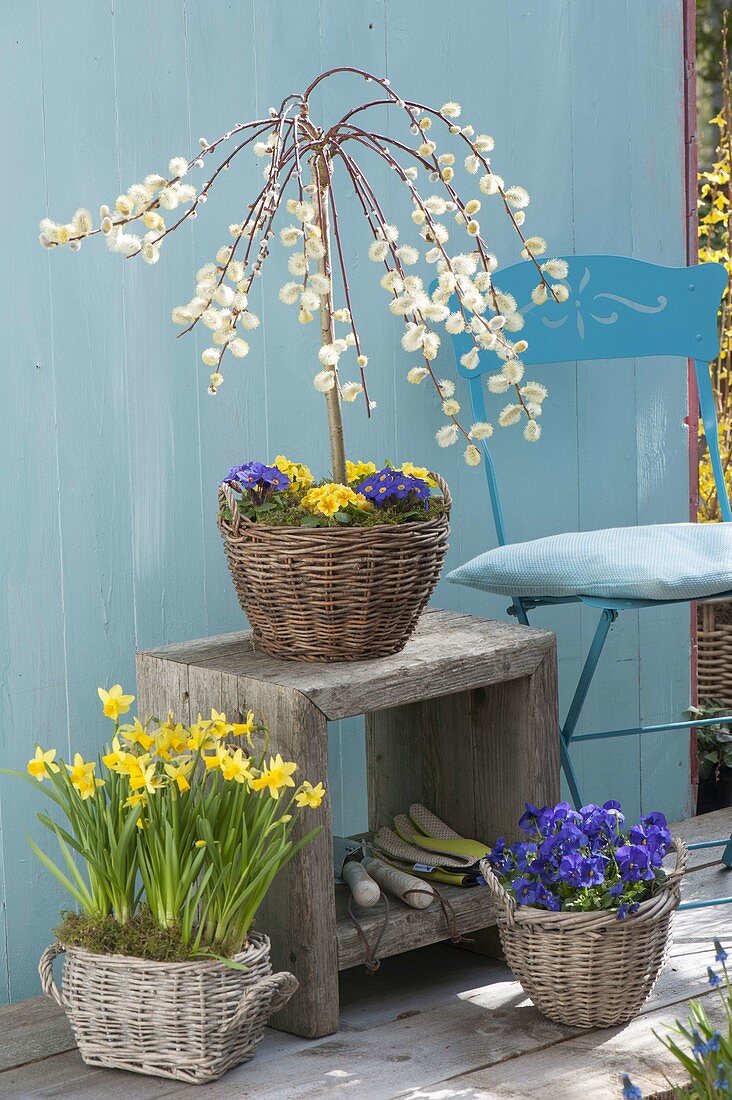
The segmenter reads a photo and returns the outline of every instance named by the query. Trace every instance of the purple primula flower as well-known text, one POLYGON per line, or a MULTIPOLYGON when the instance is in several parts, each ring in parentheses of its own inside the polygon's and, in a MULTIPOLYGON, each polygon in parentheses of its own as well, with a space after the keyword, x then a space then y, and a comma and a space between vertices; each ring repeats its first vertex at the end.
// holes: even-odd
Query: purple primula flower
POLYGON ((377 473, 372 475, 357 485, 355 489, 379 507, 399 501, 407 501, 411 503, 423 502, 426 511, 429 505, 430 489, 426 482, 420 478, 404 474, 401 470, 386 467, 377 473))
POLYGON ((231 484, 238 485, 241 489, 256 506, 265 503, 274 492, 283 491, 290 488, 290 478, 275 466, 269 466, 260 462, 251 462, 231 467, 225 481, 231 484))
POLYGON ((635 844, 624 844, 617 848, 615 854, 621 876, 626 882, 652 881, 655 877, 647 849, 635 844))

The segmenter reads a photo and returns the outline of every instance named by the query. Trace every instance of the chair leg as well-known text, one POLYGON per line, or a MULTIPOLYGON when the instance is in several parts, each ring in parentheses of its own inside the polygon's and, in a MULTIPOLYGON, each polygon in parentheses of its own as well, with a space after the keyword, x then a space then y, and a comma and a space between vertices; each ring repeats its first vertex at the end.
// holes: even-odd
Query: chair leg
POLYGON ((575 729, 611 626, 617 618, 617 612, 611 609, 603 609, 584 665, 562 729, 562 735, 565 743, 569 744, 575 729))
POLYGON ((729 840, 723 851, 721 862, 728 869, 732 868, 732 836, 730 836, 729 840))

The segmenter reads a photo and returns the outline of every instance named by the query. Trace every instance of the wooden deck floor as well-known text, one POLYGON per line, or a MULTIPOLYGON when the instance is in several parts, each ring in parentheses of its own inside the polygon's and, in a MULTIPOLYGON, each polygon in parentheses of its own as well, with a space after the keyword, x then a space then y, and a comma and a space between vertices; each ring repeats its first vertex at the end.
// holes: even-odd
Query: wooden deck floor
MULTIPOLYGON (((648 1098, 665 1087, 664 1073, 679 1084, 683 1078, 653 1034, 685 1016, 688 999, 703 996, 713 1017, 719 1001, 706 985, 706 967, 712 960, 712 936, 732 946, 732 905, 680 913, 676 918, 672 956, 641 1016, 623 1028, 586 1032, 550 1023, 535 1010, 504 965, 442 943, 385 961, 377 976, 356 969, 342 974, 341 1031, 330 1038, 308 1041, 268 1030, 254 1060, 204 1089, 205 1100, 230 1100, 250 1096, 262 1100, 293 1100, 344 1096, 352 1100, 481 1100, 582 1100, 620 1096, 619 1073, 629 1072, 648 1098)), ((89 1068, 81 1062, 64 1016, 49 1000, 38 998, 0 1010, 0 1096, 3 1100, 54 1097, 87 1100, 179 1100, 196 1095, 196 1089, 169 1081, 89 1068)), ((683 890, 687 899, 732 894, 732 878, 705 853, 696 853, 683 890)), ((722 837, 732 832, 731 809, 681 823, 677 830, 689 841, 722 837)))

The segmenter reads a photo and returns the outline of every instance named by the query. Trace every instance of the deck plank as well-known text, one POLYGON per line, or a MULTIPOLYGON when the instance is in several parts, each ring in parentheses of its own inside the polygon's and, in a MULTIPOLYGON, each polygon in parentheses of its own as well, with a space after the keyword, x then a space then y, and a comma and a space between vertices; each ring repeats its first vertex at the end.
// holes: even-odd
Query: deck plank
MULTIPOLYGON (((251 1093, 264 1100, 330 1097, 347 1091, 351 1100, 417 1100, 421 1092, 462 1100, 490 1100, 494 1098, 618 1097, 618 1073, 629 1071, 647 1096, 662 1088, 665 1054, 650 1032, 686 1015, 688 999, 705 995, 712 1009, 716 1003, 705 982, 713 935, 732 946, 732 907, 685 911, 676 916, 670 960, 642 1015, 625 1028, 586 1032, 551 1024, 535 1010, 503 964, 440 944, 388 960, 374 978, 359 968, 343 973, 341 1031, 335 1036, 313 1042, 268 1030, 253 1062, 234 1070, 205 1091, 210 1100, 227 1100, 251 1093)), ((70 1031, 61 1011, 46 999, 38 998, 0 1010, 0 1069, 16 1064, 0 1073, 0 1097, 16 1100, 46 1097, 123 1100, 180 1100, 191 1095, 190 1085, 86 1067, 71 1046, 70 1031)), ((685 877, 684 897, 704 897, 732 893, 732 875, 705 861, 685 877)), ((732 829, 732 810, 678 824, 677 831, 691 841, 726 836, 732 829)))

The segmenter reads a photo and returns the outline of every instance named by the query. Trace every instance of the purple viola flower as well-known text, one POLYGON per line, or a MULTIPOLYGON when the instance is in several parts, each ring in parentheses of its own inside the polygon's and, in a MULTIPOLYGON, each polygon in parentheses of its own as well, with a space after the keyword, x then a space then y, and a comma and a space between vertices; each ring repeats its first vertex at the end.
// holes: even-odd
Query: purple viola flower
POLYGON ((600 884, 604 881, 605 873, 605 862, 602 857, 587 857, 575 851, 564 856, 560 864, 559 871, 562 881, 571 886, 578 888, 589 887, 600 884))
POLYGON ((670 848, 671 838, 668 829, 652 824, 647 825, 637 825, 632 827, 629 832, 629 839, 632 844, 647 848, 651 864, 655 867, 660 867, 670 848))
POLYGON ((487 859, 493 870, 499 875, 507 875, 513 870, 515 863, 513 853, 510 848, 507 848, 504 837, 499 837, 488 856, 487 859))
POLYGON ((612 884, 609 889, 609 893, 610 897, 615 898, 620 897, 624 893, 626 886, 626 882, 620 881, 612 884))
POLYGON ((637 911, 639 907, 639 902, 634 902, 630 903, 622 902, 618 908, 617 915, 617 920, 622 920, 637 911))
POLYGON ((540 809, 534 805, 527 802, 525 805, 525 811, 519 819, 519 827, 528 834, 532 834, 539 830, 539 822, 540 816, 546 813, 546 807, 540 809))
POLYGON ((526 905, 535 903, 537 892, 537 883, 530 879, 524 877, 520 877, 513 880, 513 890, 519 904, 526 905))
POLYGON ((515 859, 516 868, 521 874, 533 871, 533 863, 536 857, 537 851, 537 845, 532 842, 521 842, 513 845, 512 849, 515 859))
POLYGON ((667 820, 664 814, 660 812, 652 812, 641 817, 641 825, 654 825, 664 829, 667 828, 667 820))
POLYGON ((630 844, 624 844, 616 849, 615 855, 622 878, 627 882, 652 881, 655 877, 647 849, 638 845, 630 844))

